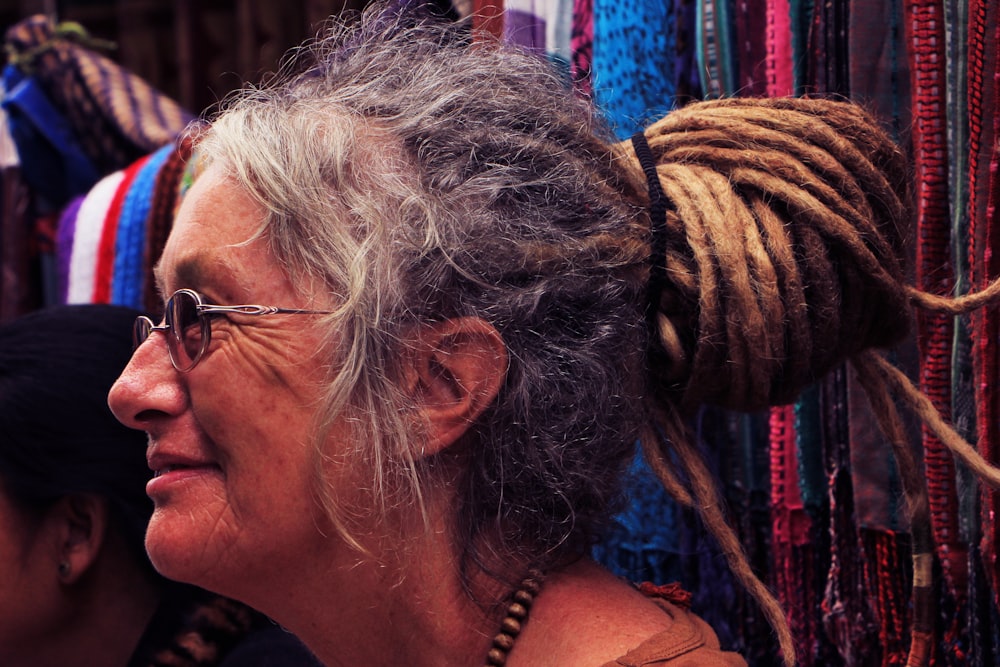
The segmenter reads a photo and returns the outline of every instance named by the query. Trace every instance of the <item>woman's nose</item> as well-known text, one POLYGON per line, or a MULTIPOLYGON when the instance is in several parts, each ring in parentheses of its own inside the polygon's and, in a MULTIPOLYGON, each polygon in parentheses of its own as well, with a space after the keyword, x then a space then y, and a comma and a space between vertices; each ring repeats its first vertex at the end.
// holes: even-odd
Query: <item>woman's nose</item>
POLYGON ((152 431, 157 423, 181 413, 187 404, 186 392, 180 380, 180 375, 171 364, 163 336, 154 332, 135 351, 129 363, 111 388, 108 399, 109 406, 116 418, 125 425, 136 429, 152 431))

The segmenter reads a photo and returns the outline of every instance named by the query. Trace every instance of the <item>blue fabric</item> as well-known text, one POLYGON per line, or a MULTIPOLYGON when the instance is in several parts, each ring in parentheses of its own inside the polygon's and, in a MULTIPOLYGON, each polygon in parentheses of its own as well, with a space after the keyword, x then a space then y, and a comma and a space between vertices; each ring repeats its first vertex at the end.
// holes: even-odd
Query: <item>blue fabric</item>
POLYGON ((111 303, 143 309, 145 265, 145 243, 147 220, 151 207, 157 176, 162 166, 174 149, 174 144, 168 144, 152 154, 146 164, 139 170, 123 200, 117 232, 111 298, 111 303))
POLYGON ((593 550, 594 558, 615 573, 632 581, 647 581, 663 584, 682 579, 683 573, 678 559, 679 545, 679 508, 666 492, 656 476, 648 467, 638 449, 626 479, 627 504, 614 518, 604 538, 593 550))
POLYGON ((814 385, 804 390, 795 406, 797 448, 798 456, 798 478, 801 497, 806 510, 812 516, 816 516, 823 511, 827 498, 828 490, 822 443, 822 419, 819 387, 814 385))
POLYGON ((619 139, 625 139, 660 117, 672 108, 676 89, 674 69, 674 23, 673 0, 665 2, 644 2, 640 0, 594 0, 593 95, 598 106, 604 111, 619 139))
POLYGON ((23 176, 32 189, 54 208, 59 208, 75 195, 85 193, 98 179, 100 174, 84 152, 66 119, 56 110, 36 79, 25 76, 14 66, 7 65, 3 74, 5 94, 2 105, 8 115, 8 125, 19 154, 23 176))

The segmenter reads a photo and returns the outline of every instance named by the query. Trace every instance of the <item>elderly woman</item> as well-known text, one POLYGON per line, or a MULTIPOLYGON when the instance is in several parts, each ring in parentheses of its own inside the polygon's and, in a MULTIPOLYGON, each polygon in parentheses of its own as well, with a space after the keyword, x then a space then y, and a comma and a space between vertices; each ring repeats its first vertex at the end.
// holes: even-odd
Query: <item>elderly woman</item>
POLYGON ((721 650, 713 631, 676 600, 646 596, 587 559, 588 549, 620 495, 624 470, 640 437, 651 463, 677 498, 701 508, 738 572, 773 613, 773 602, 751 575, 718 511, 705 470, 686 442, 684 415, 702 402, 750 409, 785 400, 846 356, 897 340, 907 331, 907 298, 900 286, 907 181, 899 152, 866 114, 849 104, 803 100, 709 102, 675 112, 631 141, 616 146, 593 111, 541 59, 497 45, 470 42, 464 28, 376 7, 351 26, 337 26, 299 55, 278 80, 235 98, 196 140, 204 167, 184 201, 155 273, 166 306, 163 320, 136 322, 137 350, 109 397, 118 419, 149 434, 150 495, 156 506, 145 544, 159 572, 246 601, 297 633, 327 665, 475 666, 742 665, 742 658, 721 650))

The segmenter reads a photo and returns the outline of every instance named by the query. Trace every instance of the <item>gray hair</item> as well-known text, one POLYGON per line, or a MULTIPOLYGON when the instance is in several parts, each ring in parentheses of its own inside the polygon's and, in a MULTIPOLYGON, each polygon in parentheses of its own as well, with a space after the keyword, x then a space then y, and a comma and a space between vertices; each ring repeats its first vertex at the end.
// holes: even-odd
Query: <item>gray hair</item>
POLYGON ((388 511, 396 503, 420 503, 421 489, 435 482, 433 461, 421 456, 408 398, 398 388, 393 368, 414 325, 472 315, 490 322, 502 336, 511 361, 496 403, 469 429, 468 466, 460 483, 457 538, 464 557, 496 563, 484 550, 545 565, 583 549, 618 497, 619 479, 634 449, 642 420, 640 372, 647 335, 643 302, 649 245, 616 163, 610 136, 588 102, 575 97, 563 77, 539 57, 493 43, 470 46, 467 26, 392 14, 381 6, 368 10, 356 25, 332 23, 321 38, 302 47, 275 81, 232 97, 199 144, 202 153, 226 166, 267 211, 262 233, 291 276, 322 284, 338 297, 339 310, 329 319, 331 372, 323 424, 347 415, 355 429, 352 455, 366 461, 374 472, 371 489, 376 508, 343 508, 329 488, 321 494, 332 521, 349 540, 353 513, 388 511))
POLYGON ((232 101, 203 146, 224 162, 269 211, 262 231, 292 276, 328 286, 339 297, 340 311, 331 320, 331 380, 324 420, 345 416, 355 425, 355 460, 367 460, 373 470, 371 508, 339 506, 331 489, 322 490, 329 516, 347 538, 356 513, 388 511, 393 502, 421 506, 421 489, 440 481, 436 457, 421 456, 409 400, 393 376, 412 329, 423 323, 470 315, 490 322, 502 335, 511 363, 496 403, 469 428, 458 492, 456 540, 465 564, 545 568, 580 552, 613 507, 624 468, 640 435, 646 460, 674 499, 697 511, 777 633, 787 662, 795 652, 781 606, 754 573, 724 512, 718 489, 690 434, 683 414, 703 403, 748 411, 793 400, 803 388, 846 359, 876 378, 873 349, 902 340, 910 323, 903 234, 911 214, 905 156, 871 116, 853 104, 821 99, 729 99, 690 104, 647 127, 644 166, 633 144, 614 144, 587 101, 575 98, 562 78, 540 58, 492 43, 470 44, 464 28, 395 15, 379 5, 354 29, 338 25, 298 55, 299 73, 232 101), (646 172, 670 202, 652 248, 646 172), (650 295, 650 259, 667 278, 650 295))

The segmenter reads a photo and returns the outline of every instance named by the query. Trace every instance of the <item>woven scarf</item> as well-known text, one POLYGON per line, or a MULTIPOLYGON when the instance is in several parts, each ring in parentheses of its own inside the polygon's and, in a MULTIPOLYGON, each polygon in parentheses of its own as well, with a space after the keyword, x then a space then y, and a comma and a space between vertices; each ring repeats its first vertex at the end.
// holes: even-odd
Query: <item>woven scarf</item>
POLYGON ((98 249, 97 263, 95 271, 94 287, 92 303, 109 303, 111 299, 112 285, 114 274, 115 256, 122 205, 138 172, 145 164, 149 157, 143 157, 122 171, 123 175, 110 204, 105 219, 98 249))
POLYGON ((592 96, 593 25, 593 0, 573 0, 573 10, 571 40, 571 73, 575 89, 586 97, 592 96))
POLYGON ((146 230, 149 220, 156 180, 161 168, 175 149, 171 143, 152 154, 136 175, 122 205, 115 251, 115 261, 111 302, 139 309, 143 307, 142 298, 146 273, 145 261, 145 248, 146 230))
POLYGON ((738 91, 741 96, 755 97, 768 95, 766 67, 768 44, 764 37, 767 33, 768 9, 768 0, 743 0, 733 4, 733 19, 737 45, 734 50, 736 55, 738 75, 737 81, 738 91))
POLYGON ((794 94, 793 52, 789 0, 766 0, 766 33, 765 37, 766 49, 766 90, 769 97, 788 96, 794 94))
POLYGON ((111 60, 86 47, 91 41, 82 28, 73 24, 55 24, 42 14, 23 20, 8 30, 6 36, 7 47, 16 65, 29 72, 41 82, 48 96, 68 121, 87 154, 103 174, 122 168, 142 156, 173 140, 192 118, 177 103, 157 91, 142 79, 111 60))
POLYGON ((70 262, 70 268, 67 292, 67 302, 71 304, 91 303, 94 292, 98 253, 108 211, 124 175, 123 171, 116 171, 103 178, 89 191, 80 207, 77 217, 70 262))
POLYGON ((181 183, 192 149, 191 140, 185 136, 169 152, 156 176, 147 224, 144 256, 146 264, 142 302, 145 310, 155 315, 161 314, 163 301, 157 290, 152 274, 152 269, 159 260, 168 237, 179 200, 181 183))
POLYGON ((596 103, 606 114, 616 134, 623 139, 643 129, 649 120, 661 117, 672 107, 675 90, 673 75, 673 40, 674 36, 672 2, 651 3, 640 0, 595 0, 593 6, 594 17, 593 68, 593 96, 596 103))
MULTIPOLYGON (((1000 230, 989 215, 990 171, 996 137, 997 93, 992 83, 998 66, 997 4, 991 0, 971 0, 969 8, 968 59, 969 166, 969 228, 971 288, 980 288, 1000 274, 1000 230)), ((978 448, 982 455, 993 464, 1000 462, 1000 399, 996 378, 1000 376, 1000 367, 996 342, 1000 337, 1000 319, 994 311, 986 310, 972 315, 974 383, 977 409, 978 448)), ((990 584, 995 602, 1000 594, 1000 573, 998 569, 998 535, 995 518, 1000 511, 1000 491, 984 492, 981 510, 982 532, 980 547, 985 578, 990 584)))
MULTIPOLYGON (((946 132, 946 71, 944 21, 940 4, 931 0, 907 0, 904 4, 906 35, 910 62, 913 120, 912 142, 916 171, 916 204, 917 222, 916 275, 918 286, 924 291, 945 295, 952 293, 954 281, 950 263, 950 223, 948 205, 948 173, 946 132)), ((925 425, 923 429, 924 461, 927 480, 934 541, 949 592, 959 600, 965 597, 967 552, 958 532, 958 502, 955 484, 955 471, 951 455, 925 425)), ((917 318, 920 355, 919 385, 943 418, 951 421, 951 367, 953 320, 950 316, 918 312, 917 318)))

